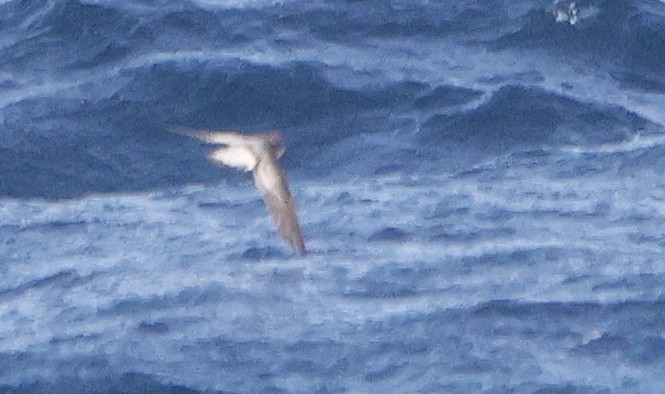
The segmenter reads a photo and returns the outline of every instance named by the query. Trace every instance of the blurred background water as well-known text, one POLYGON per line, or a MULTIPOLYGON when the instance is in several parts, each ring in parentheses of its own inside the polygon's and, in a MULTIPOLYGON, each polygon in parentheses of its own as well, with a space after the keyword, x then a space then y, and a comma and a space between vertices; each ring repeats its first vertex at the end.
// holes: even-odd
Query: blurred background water
POLYGON ((665 4, 660 1, 448 1, 440 0, 184 1, 0 0, 0 392, 374 392, 657 393, 665 391, 665 265, 663 261, 665 210, 665 4), (301 259, 277 235, 249 175, 210 165, 199 143, 165 131, 167 124, 244 131, 282 130, 288 147, 282 162, 287 171, 311 255, 301 259))

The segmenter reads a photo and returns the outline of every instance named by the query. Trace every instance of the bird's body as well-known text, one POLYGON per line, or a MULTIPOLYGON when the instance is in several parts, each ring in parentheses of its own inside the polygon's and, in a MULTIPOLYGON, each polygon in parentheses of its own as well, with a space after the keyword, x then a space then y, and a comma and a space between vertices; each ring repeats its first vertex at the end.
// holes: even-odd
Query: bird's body
POLYGON ((295 204, 289 190, 286 176, 278 164, 278 160, 283 154, 285 150, 281 134, 276 132, 254 135, 244 135, 236 132, 226 131, 191 130, 175 128, 171 128, 172 132, 192 137, 209 144, 222 145, 211 152, 207 157, 215 163, 253 172, 254 182, 261 194, 272 216, 279 234, 289 242, 300 254, 305 255, 306 251, 296 212, 295 204))

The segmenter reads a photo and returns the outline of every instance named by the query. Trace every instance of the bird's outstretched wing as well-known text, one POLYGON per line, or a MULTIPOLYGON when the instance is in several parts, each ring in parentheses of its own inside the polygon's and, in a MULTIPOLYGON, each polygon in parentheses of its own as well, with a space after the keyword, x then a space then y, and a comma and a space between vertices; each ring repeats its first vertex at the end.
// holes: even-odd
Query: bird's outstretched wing
POLYGON ((298 221, 294 202, 289 190, 286 177, 273 156, 263 157, 253 171, 255 184, 261 193, 276 226, 279 234, 285 239, 302 255, 306 254, 305 245, 298 221))
POLYGON ((208 130, 202 129, 193 129, 175 126, 170 126, 166 129, 171 132, 177 134, 198 139, 202 142, 209 144, 226 145, 230 146, 239 145, 243 145, 247 143, 247 137, 237 132, 231 131, 208 130))
POLYGON ((208 154, 208 159, 219 165, 224 165, 240 169, 246 171, 250 171, 254 169, 258 162, 258 158, 255 152, 251 148, 252 141, 251 139, 236 132, 230 131, 198 130, 172 126, 167 129, 171 132, 181 135, 194 138, 208 144, 221 145, 225 145, 226 147, 217 148, 208 154))

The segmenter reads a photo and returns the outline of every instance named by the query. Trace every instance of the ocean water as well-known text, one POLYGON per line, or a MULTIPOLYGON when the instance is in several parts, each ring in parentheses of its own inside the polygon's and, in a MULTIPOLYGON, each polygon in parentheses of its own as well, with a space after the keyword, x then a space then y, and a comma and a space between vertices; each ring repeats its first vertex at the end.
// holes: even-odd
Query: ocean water
POLYGON ((0 0, 0 393, 316 393, 665 393, 665 2, 652 0, 530 1, 360 0, 118 0, 0 0), (275 128, 283 133, 288 148, 281 161, 289 178, 310 255, 301 258, 278 236, 249 174, 212 166, 199 142, 166 132, 168 125, 258 132, 275 128))

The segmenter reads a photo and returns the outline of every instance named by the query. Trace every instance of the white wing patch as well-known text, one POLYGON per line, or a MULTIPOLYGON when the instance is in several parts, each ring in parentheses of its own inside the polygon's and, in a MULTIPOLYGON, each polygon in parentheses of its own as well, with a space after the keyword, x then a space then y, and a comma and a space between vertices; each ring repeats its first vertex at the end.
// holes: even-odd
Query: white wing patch
POLYGON ((212 161, 216 163, 244 170, 245 171, 252 171, 256 166, 258 162, 258 158, 247 148, 240 146, 233 146, 216 149, 207 156, 212 161))

